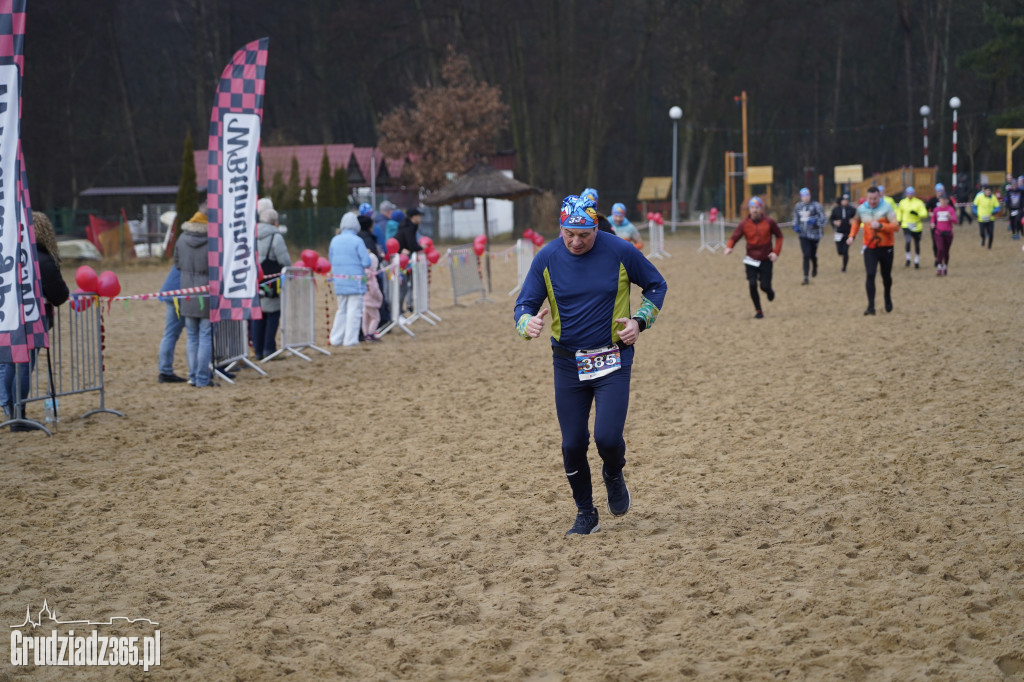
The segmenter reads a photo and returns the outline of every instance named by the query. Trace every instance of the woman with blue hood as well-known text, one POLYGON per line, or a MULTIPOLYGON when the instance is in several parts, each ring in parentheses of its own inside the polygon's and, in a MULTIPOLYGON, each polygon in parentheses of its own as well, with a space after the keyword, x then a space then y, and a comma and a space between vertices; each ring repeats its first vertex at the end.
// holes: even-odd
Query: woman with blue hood
POLYGON ((362 239, 358 236, 359 222, 357 216, 353 213, 347 211, 340 221, 340 233, 334 237, 330 243, 328 257, 331 264, 335 293, 337 297, 338 308, 330 334, 330 344, 337 346, 358 346, 363 312, 363 296, 366 292, 365 271, 371 264, 369 253, 362 239))

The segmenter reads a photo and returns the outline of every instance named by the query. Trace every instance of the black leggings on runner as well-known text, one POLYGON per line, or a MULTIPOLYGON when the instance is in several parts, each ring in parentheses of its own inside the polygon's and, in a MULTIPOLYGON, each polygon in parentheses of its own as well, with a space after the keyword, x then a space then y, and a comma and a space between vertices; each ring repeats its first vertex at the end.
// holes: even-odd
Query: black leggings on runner
POLYGON ((992 245, 994 230, 994 221, 991 220, 983 222, 979 220, 979 230, 981 238, 981 245, 985 246, 987 241, 988 248, 991 249, 992 245))
POLYGON ((892 307, 891 291, 892 279, 891 275, 894 251, 894 247, 865 248, 864 255, 864 260, 866 271, 866 290, 869 309, 874 309, 875 296, 876 292, 875 283, 876 273, 880 266, 883 287, 884 299, 887 309, 892 307))
POLYGON ((849 258, 849 245, 845 242, 848 237, 848 233, 840 233, 842 238, 840 240, 835 242, 837 252, 842 258, 842 271, 845 272, 846 270, 849 258))
POLYGON ((756 311, 762 311, 758 288, 758 281, 760 281, 760 287, 768 296, 769 300, 774 299, 774 292, 771 285, 773 263, 769 260, 763 260, 759 266, 745 265, 750 294, 752 300, 756 311))
POLYGON ((813 276, 817 276, 817 256, 818 240, 801 236, 800 239, 801 250, 803 255, 803 270, 804 278, 807 279, 810 270, 813 276))
POLYGON ((903 228, 907 259, 909 262, 911 251, 911 241, 913 241, 914 247, 914 252, 919 258, 920 254, 920 245, 922 232, 918 231, 916 232, 906 228, 903 228))

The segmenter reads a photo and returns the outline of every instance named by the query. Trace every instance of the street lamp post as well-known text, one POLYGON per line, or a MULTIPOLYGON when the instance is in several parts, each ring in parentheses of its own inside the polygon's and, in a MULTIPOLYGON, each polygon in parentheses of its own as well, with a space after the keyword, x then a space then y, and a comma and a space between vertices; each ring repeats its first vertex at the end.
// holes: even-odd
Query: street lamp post
POLYGON ((678 123, 681 118, 683 113, 681 108, 677 106, 672 106, 669 111, 669 115, 673 122, 672 164, 671 213, 672 230, 674 234, 676 229, 678 204, 677 199, 677 171, 678 123))
POLYGON ((923 121, 923 147, 924 167, 929 168, 928 134, 928 117, 930 113, 930 107, 924 105, 921 106, 919 111, 923 121))
POLYGON ((958 182, 957 169, 957 111, 961 104, 961 100, 954 96, 949 101, 949 106, 953 109, 952 128, 952 187, 955 188, 958 182))

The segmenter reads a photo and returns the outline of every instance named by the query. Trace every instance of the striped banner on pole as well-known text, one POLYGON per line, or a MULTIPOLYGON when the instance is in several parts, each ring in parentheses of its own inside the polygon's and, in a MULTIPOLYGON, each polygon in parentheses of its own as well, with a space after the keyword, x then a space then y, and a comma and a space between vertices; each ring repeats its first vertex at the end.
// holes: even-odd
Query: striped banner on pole
POLYGON ((262 315, 258 300, 256 239, 257 159, 259 149, 269 38, 263 38, 248 44, 236 53, 222 74, 211 113, 208 153, 208 189, 207 204, 211 306, 210 321, 259 319, 262 315))

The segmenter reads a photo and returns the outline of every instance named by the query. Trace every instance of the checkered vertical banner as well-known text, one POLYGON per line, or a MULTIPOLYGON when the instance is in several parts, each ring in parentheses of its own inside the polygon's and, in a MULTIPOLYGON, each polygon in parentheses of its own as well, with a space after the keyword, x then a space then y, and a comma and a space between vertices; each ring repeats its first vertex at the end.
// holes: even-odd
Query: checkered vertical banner
POLYGON ((26 0, 0 0, 0 362, 29 362, 29 350, 46 346, 47 342, 34 234, 31 223, 30 203, 20 140, 22 76, 24 64, 24 44, 26 0))
POLYGON ((210 321, 257 319, 261 316, 258 295, 256 242, 257 156, 259 149, 269 38, 263 38, 248 44, 236 53, 222 74, 212 109, 209 136, 207 209, 209 244, 210 290, 210 321))

